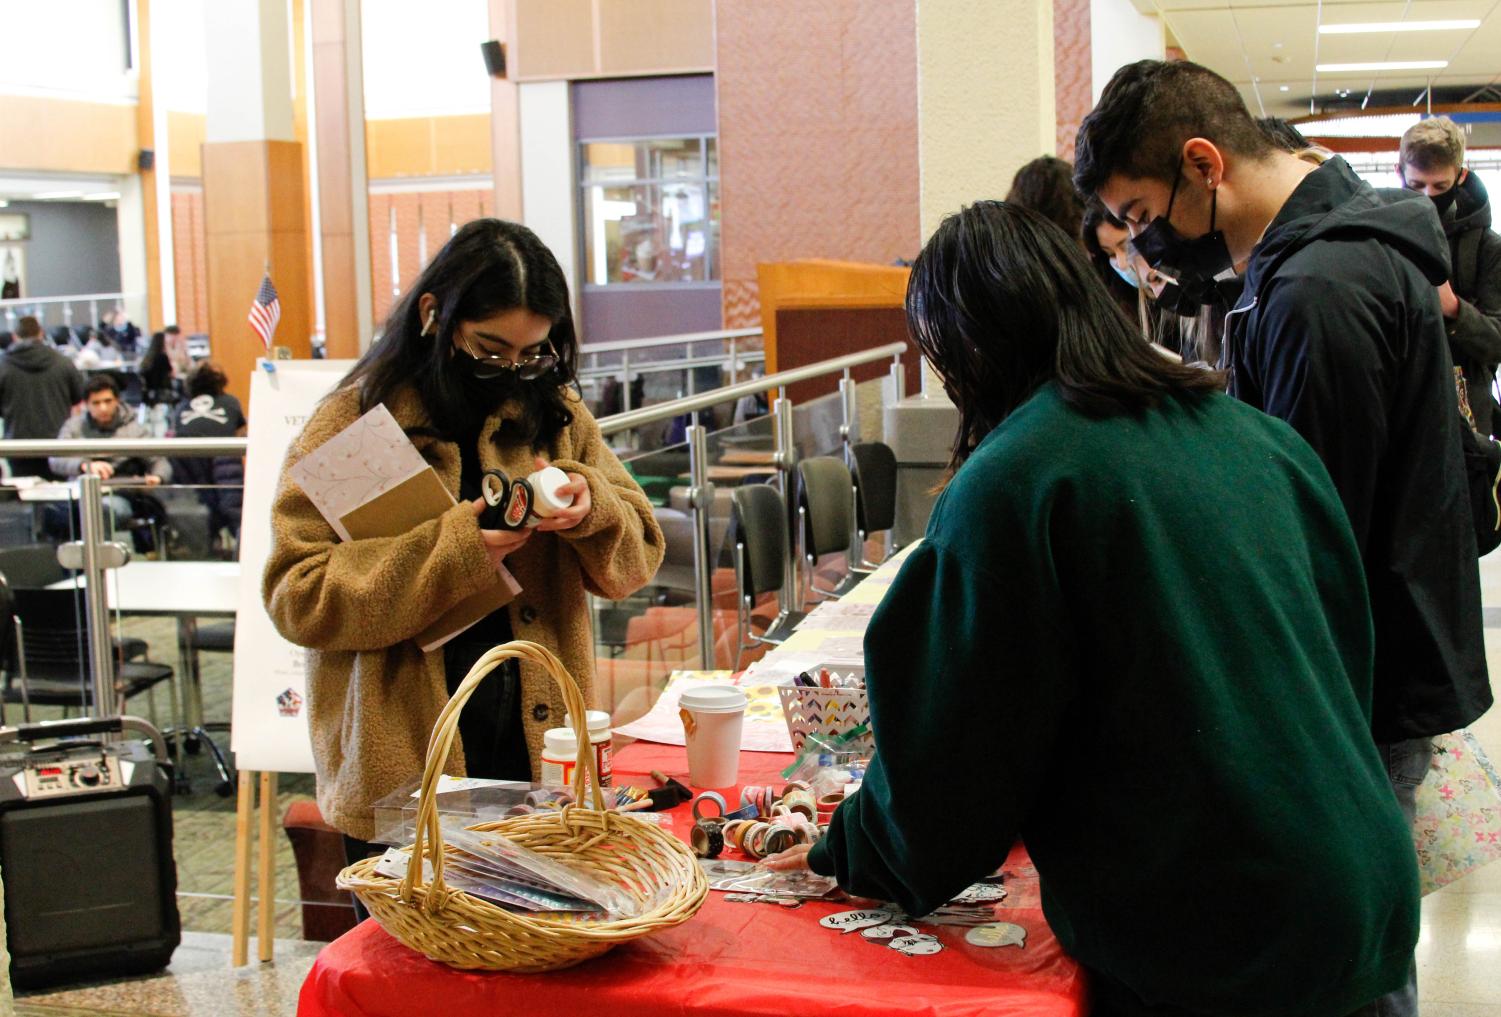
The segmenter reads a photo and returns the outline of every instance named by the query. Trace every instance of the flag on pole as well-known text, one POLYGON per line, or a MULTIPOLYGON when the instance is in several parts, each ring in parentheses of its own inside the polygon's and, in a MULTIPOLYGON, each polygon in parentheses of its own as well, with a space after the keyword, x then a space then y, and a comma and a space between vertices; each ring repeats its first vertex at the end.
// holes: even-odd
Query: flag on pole
POLYGON ((261 338, 266 348, 270 349, 281 314, 278 294, 267 272, 263 279, 248 316, 249 324, 261 338))

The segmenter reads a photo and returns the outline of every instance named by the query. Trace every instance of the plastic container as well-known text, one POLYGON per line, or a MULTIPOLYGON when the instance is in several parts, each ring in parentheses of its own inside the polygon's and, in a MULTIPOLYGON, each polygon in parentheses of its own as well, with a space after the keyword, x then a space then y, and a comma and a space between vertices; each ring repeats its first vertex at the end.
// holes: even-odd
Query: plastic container
POLYGON ((556 467, 550 466, 534 472, 526 478, 533 494, 531 512, 534 520, 550 517, 573 504, 573 495, 561 493, 560 489, 570 483, 567 473, 556 467))
POLYGON ((743 720, 748 698, 742 689, 728 685, 708 685, 683 692, 679 702, 680 716, 684 725, 690 784, 702 788, 726 788, 736 784, 743 720))
MULTIPOLYGON (((612 786, 612 738, 610 713, 603 711, 590 710, 586 716, 591 743, 595 754, 596 771, 599 775, 601 788, 612 786)), ((565 714, 564 724, 571 733, 572 727, 571 717, 565 714)))
POLYGON ((540 770, 540 782, 545 785, 571 787, 574 771, 577 764, 578 745, 574 731, 567 727, 561 727, 544 731, 544 746, 540 770))

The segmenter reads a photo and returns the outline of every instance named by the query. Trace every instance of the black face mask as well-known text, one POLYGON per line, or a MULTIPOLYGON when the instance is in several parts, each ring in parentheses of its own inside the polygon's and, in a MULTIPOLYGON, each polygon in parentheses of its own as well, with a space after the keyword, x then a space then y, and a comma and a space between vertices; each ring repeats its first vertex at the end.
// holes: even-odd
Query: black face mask
POLYGON ((1443 217, 1454 204, 1459 194, 1459 183, 1457 182, 1447 190, 1431 198, 1440 217, 1443 217))
POLYGON ((1212 304, 1220 299, 1215 278, 1233 268, 1233 262, 1223 232, 1215 228, 1217 209, 1217 189, 1211 193, 1211 213, 1210 232, 1195 239, 1184 238, 1169 222, 1178 187, 1183 177, 1181 168, 1172 190, 1166 214, 1158 216, 1132 242, 1133 248, 1154 268, 1166 275, 1172 276, 1182 293, 1177 301, 1192 301, 1196 307, 1212 304))

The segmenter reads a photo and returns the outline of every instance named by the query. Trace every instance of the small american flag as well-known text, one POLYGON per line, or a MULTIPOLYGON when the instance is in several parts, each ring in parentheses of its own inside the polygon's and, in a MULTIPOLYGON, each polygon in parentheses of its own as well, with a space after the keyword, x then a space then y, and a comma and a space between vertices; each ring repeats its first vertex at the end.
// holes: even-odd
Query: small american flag
POLYGON ((261 338, 265 346, 269 351, 281 314, 279 298, 268 272, 263 279, 248 316, 249 324, 261 338))

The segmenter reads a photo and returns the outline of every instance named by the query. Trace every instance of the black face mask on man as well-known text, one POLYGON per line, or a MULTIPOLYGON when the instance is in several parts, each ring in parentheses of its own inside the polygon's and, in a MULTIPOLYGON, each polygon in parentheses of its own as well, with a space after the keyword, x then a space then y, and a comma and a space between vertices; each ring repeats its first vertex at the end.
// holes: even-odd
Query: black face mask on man
POLYGON ((1459 194, 1459 184, 1457 183, 1438 195, 1430 196, 1440 217, 1443 217, 1454 204, 1459 194))
POLYGON ((1215 278, 1233 269, 1233 261, 1223 231, 1215 228, 1217 212, 1217 189, 1211 192, 1210 232, 1193 239, 1184 237, 1169 221, 1179 185, 1183 178, 1180 161, 1179 172, 1172 189, 1166 214, 1156 217, 1132 242, 1133 248, 1155 269, 1174 280, 1181 294, 1175 298, 1175 304, 1180 307, 1191 301, 1195 307, 1211 304, 1221 300, 1215 278))

